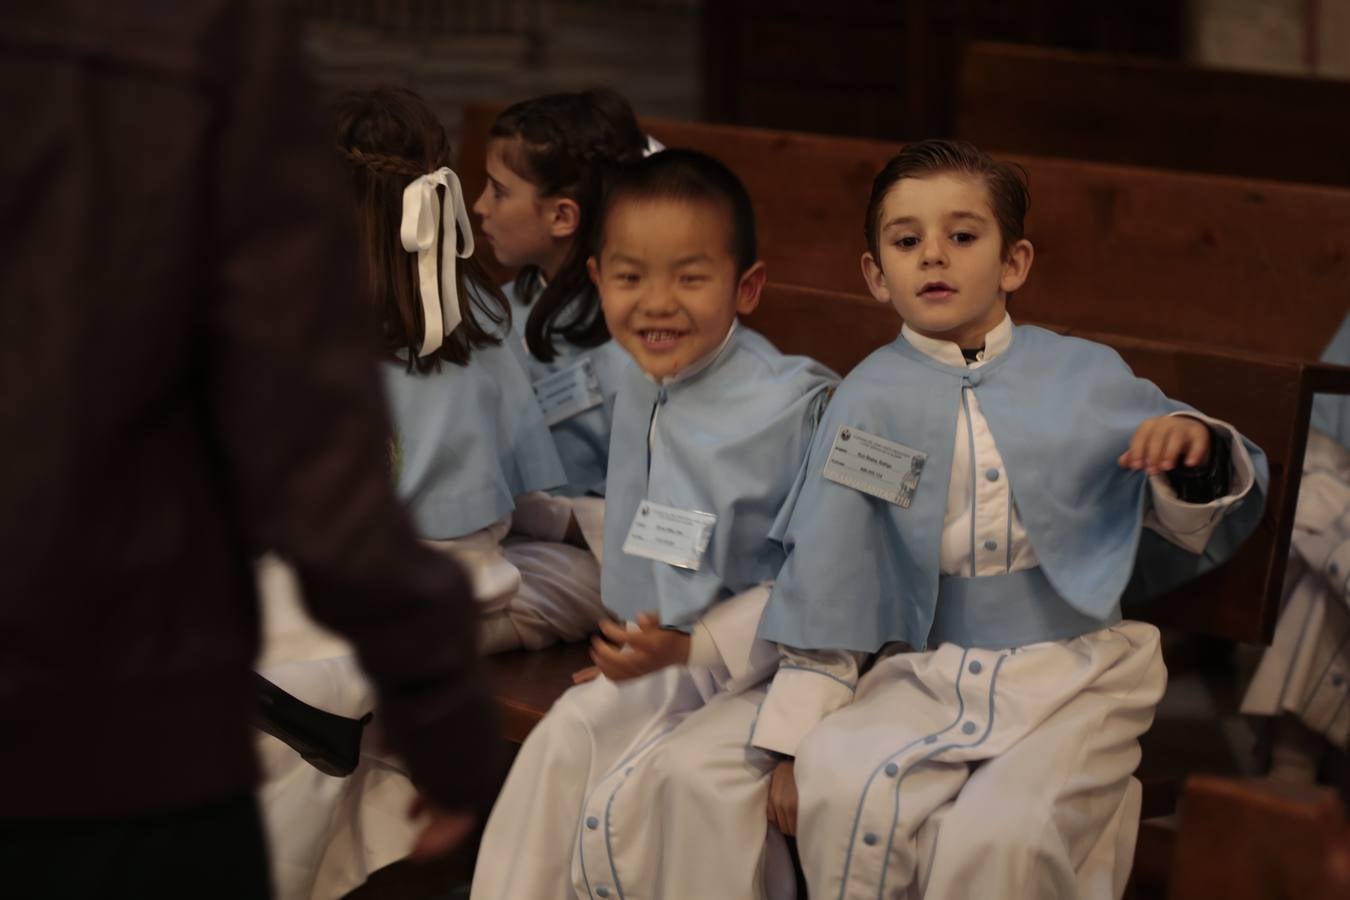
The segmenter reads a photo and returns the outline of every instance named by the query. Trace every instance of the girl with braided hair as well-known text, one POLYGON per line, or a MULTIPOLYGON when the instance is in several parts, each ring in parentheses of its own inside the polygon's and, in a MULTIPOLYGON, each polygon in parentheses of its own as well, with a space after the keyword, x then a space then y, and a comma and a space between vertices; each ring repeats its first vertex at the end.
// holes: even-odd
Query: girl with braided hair
MULTIPOLYGON (((505 339, 510 333, 510 303, 473 259, 473 237, 459 180, 448 164, 451 149, 443 127, 423 99, 406 89, 378 88, 344 94, 335 103, 337 152, 348 164, 358 220, 359 250, 367 293, 379 330, 382 379, 392 415, 392 466, 398 489, 423 540, 457 559, 468 572, 480 611, 480 650, 492 652, 522 645, 520 634, 548 630, 547 597, 539 597, 499 547, 510 526, 516 497, 563 484, 564 471, 526 373, 505 339)), ((415 827, 390 810, 407 810, 416 795, 400 761, 385 758, 369 734, 357 750, 341 781, 318 774, 280 743, 263 741, 264 799, 280 897, 340 896, 358 885, 373 870, 406 855, 417 835, 415 827)), ((309 624, 281 564, 271 560, 262 571, 268 640, 258 671, 285 691, 329 713, 356 719, 371 711, 375 698, 348 647, 309 624)))
POLYGON ((630 361, 612 342, 585 266, 606 184, 616 168, 645 156, 649 145, 627 101, 613 90, 597 89, 580 92, 551 94, 517 103, 501 113, 491 127, 487 149, 485 189, 474 204, 483 235, 501 265, 518 271, 515 280, 504 288, 513 310, 513 345, 527 369, 551 429, 567 475, 565 487, 523 498, 512 527, 538 540, 506 546, 507 556, 536 584, 557 596, 555 607, 576 613, 566 639, 582 638, 602 615, 598 579, 611 418, 618 375, 630 361))
POLYGON ((520 573, 502 554, 499 544, 508 531, 517 496, 562 485, 565 476, 551 436, 520 362, 503 340, 510 333, 511 311, 506 299, 475 259, 467 207, 456 174, 449 168, 450 146, 444 128, 422 98, 404 89, 380 88, 346 93, 335 102, 338 150, 349 164, 357 207, 368 292, 378 318, 385 361, 383 373, 394 421, 393 465, 400 494, 410 507, 422 537, 455 555, 469 568, 483 612, 482 648, 490 653, 523 645, 513 619, 524 618, 528 634, 549 627, 529 611, 520 573))

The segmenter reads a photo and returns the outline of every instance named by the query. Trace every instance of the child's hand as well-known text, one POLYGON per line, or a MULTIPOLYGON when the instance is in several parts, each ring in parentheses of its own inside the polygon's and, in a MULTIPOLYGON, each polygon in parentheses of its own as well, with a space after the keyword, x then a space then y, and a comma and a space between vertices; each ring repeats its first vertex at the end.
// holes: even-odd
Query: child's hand
POLYGON ((573 673, 570 679, 577 685, 589 682, 595 680, 600 674, 600 669, 596 666, 592 665, 583 668, 573 673))
POLYGON ((1142 422, 1132 437, 1129 449, 1117 460, 1123 468, 1146 471, 1149 476, 1173 470, 1180 459, 1186 467, 1200 466, 1208 462, 1211 448, 1210 429, 1202 422, 1188 415, 1153 417, 1142 422))
POLYGON ((788 759, 779 762, 771 775, 767 811, 768 821, 786 836, 795 835, 798 797, 794 773, 794 760, 788 759))
POLYGON ((408 856, 412 861, 425 862, 444 855, 460 845, 473 830, 475 819, 472 813, 442 810, 431 803, 419 792, 414 798, 408 811, 408 818, 413 819, 426 815, 428 820, 422 827, 408 856))
POLYGON ((593 637, 590 655, 600 673, 615 681, 640 677, 670 665, 681 665, 689 661, 690 635, 662 627, 656 613, 641 613, 637 619, 638 630, 634 631, 612 621, 602 620, 599 624, 603 637, 593 637))

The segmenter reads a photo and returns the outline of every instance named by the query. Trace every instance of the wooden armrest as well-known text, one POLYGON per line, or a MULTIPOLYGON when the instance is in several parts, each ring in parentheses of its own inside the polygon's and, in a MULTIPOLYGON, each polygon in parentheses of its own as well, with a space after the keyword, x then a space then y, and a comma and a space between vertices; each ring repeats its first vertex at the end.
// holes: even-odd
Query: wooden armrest
POLYGON ((586 643, 556 645, 540 650, 519 650, 488 657, 485 661, 496 683, 495 694, 502 715, 504 736, 511 742, 521 743, 559 697, 572 686, 571 674, 591 664, 586 643))
POLYGON ((1288 784, 1265 779, 1230 779, 1197 775, 1188 779, 1183 799, 1169 895, 1170 900, 1278 900, 1284 898, 1303 900, 1325 896, 1325 861, 1334 839, 1344 840, 1345 817, 1343 807, 1330 787, 1288 784))

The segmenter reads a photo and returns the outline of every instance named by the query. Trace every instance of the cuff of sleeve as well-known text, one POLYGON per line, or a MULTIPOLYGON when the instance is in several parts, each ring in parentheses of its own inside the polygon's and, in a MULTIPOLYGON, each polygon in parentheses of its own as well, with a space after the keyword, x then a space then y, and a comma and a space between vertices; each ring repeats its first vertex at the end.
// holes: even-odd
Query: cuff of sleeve
POLYGON ((585 496, 570 499, 570 512, 576 519, 581 532, 597 561, 602 562, 605 502, 603 497, 585 496))
POLYGON ((1255 483, 1255 467, 1238 432, 1225 422, 1187 411, 1172 414, 1192 416, 1210 426, 1219 438, 1228 440, 1230 455, 1230 492, 1207 503, 1191 503, 1179 499, 1164 474, 1149 477, 1152 513, 1165 536, 1189 551, 1197 553, 1202 552, 1219 521, 1228 509, 1248 494, 1255 483))
MULTIPOLYGON (((704 632, 711 648, 699 647, 700 658, 709 653, 713 661, 706 665, 723 664, 732 680, 741 681, 756 672, 760 680, 771 674, 778 663, 779 653, 776 644, 756 638, 758 626, 769 596, 770 586, 766 584, 757 586, 715 605, 702 616, 695 630, 695 641, 700 630, 704 632)), ((691 644, 691 661, 695 652, 691 644)))
MULTIPOLYGON (((1194 411, 1177 411, 1171 415, 1185 415, 1197 419, 1210 427, 1217 438, 1226 439, 1230 453, 1229 492, 1223 496, 1204 504, 1185 503, 1179 500, 1174 501, 1188 507, 1205 509, 1216 506, 1223 507, 1232 505, 1246 496, 1255 485, 1256 471, 1241 434, 1228 423, 1194 411)), ((1170 492, 1174 498, 1176 492, 1170 492)))
POLYGON ((780 668, 762 705, 754 729, 751 743, 757 748, 795 758, 800 743, 811 730, 830 713, 849 704, 853 700, 854 688, 828 674, 804 668, 780 668))
POLYGON ((557 497, 542 491, 532 491, 515 497, 515 509, 512 516, 512 525, 517 532, 543 541, 562 542, 565 538, 572 515, 571 503, 567 498, 557 497))
POLYGON ((694 624, 691 634, 690 650, 687 665, 692 668, 711 668, 721 663, 721 657, 711 633, 702 619, 694 624))

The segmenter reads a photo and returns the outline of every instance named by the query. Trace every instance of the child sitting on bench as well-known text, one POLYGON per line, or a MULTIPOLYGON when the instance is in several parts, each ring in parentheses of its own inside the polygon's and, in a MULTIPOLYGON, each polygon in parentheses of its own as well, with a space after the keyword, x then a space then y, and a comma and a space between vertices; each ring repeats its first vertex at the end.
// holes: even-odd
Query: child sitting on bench
POLYGON ((1172 586, 1226 559, 1259 521, 1267 476, 1264 454, 1229 427, 1168 398, 1105 346, 1012 322, 1005 308, 1032 268, 1033 249, 1022 228, 1029 198, 1023 175, 966 144, 932 140, 909 146, 876 176, 868 210, 863 271, 870 293, 905 318, 901 336, 860 363, 842 383, 822 423, 782 538, 789 554, 765 611, 759 635, 780 645, 784 657, 755 724, 753 745, 782 755, 770 792, 770 810, 782 829, 795 830, 812 897, 1120 898, 1126 885, 1140 812, 1139 735, 1148 728, 1166 680, 1156 627, 1121 617, 1121 598, 1172 586))
MULTIPOLYGON (((753 639, 769 583, 782 565, 781 548, 767 538, 806 457, 814 427, 836 376, 810 359, 785 356, 736 320, 756 308, 765 279, 765 266, 757 259, 753 213, 743 185, 722 164, 702 154, 679 150, 656 153, 621 175, 606 200, 590 268, 613 339, 636 360, 617 390, 609 458, 602 577, 603 599, 627 624, 604 622, 592 654, 602 675, 565 693, 525 742, 489 820, 478 857, 472 897, 623 897, 626 885, 646 896, 691 897, 732 896, 702 889, 699 879, 715 873, 662 866, 663 836, 651 796, 670 741, 716 739, 702 731, 703 715, 731 705, 742 743, 759 698, 743 691, 762 682, 777 664, 773 647, 753 639)), ((767 775, 773 761, 762 753, 748 763, 767 775)))

